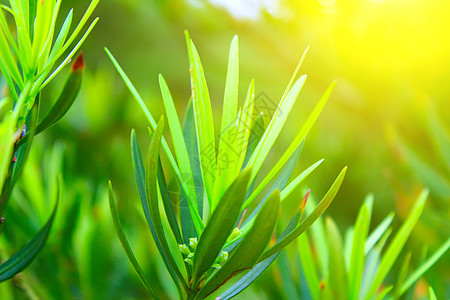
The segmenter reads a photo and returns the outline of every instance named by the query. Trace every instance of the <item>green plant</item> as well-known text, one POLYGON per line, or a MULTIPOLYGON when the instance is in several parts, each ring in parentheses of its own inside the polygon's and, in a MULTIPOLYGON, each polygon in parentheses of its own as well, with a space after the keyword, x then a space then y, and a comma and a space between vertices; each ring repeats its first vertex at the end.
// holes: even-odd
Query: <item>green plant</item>
MULTIPOLYGON (((6 208, 14 186, 21 174, 32 143, 33 137, 51 126, 61 118, 68 110, 72 104, 80 88, 84 65, 81 55, 76 59, 72 66, 71 72, 64 86, 60 95, 44 118, 39 121, 40 97, 41 90, 67 65, 96 24, 98 19, 94 20, 79 41, 73 46, 75 40, 83 28, 99 1, 93 0, 81 20, 69 36, 70 27, 72 23, 72 11, 69 12, 55 40, 56 24, 62 0, 31 1, 9 0, 10 6, 0 5, 0 71, 8 86, 7 94, 0 96, 0 232, 6 220, 5 215, 6 208), (16 30, 12 32, 9 26, 7 12, 14 21, 16 30), (57 63, 70 48, 70 51, 62 62, 57 63)), ((35 257, 44 244, 52 224, 54 216, 54 212, 49 220, 32 241, 0 266, 0 282, 10 278, 27 266, 35 257)))
MULTIPOLYGON (((239 283, 240 291, 261 274, 261 265, 270 265, 283 248, 293 241, 315 222, 333 200, 345 176, 346 167, 339 175, 320 203, 307 217, 300 221, 305 205, 300 205, 290 224, 274 245, 266 249, 276 226, 280 205, 322 161, 317 162, 287 184, 300 155, 304 140, 322 110, 335 84, 331 84, 293 140, 267 175, 260 171, 281 130, 306 80, 306 74, 295 80, 306 51, 294 73, 267 128, 264 128, 262 115, 255 117, 255 84, 251 82, 243 105, 238 109, 239 66, 238 39, 234 38, 231 45, 225 91, 220 136, 216 142, 209 94, 202 66, 195 46, 186 31, 186 36, 190 67, 192 93, 182 128, 171 94, 164 78, 160 74, 159 81, 175 153, 175 158, 163 135, 164 117, 156 123, 134 86, 110 52, 106 50, 121 76, 146 115, 151 127, 149 152, 144 164, 136 134, 132 130, 131 139, 132 157, 142 206, 155 242, 181 298, 194 299, 203 299, 215 291, 229 279, 240 272, 248 271, 253 280, 239 283), (179 200, 169 192, 165 174, 159 153, 161 146, 179 185, 179 200), (268 193, 264 190, 280 171, 282 171, 268 193), (228 165, 219 165, 222 155, 228 155, 228 165), (164 213, 160 213, 159 201, 164 205, 164 213), (257 174, 263 178, 256 182, 257 174), (258 205, 254 202, 257 198, 261 199, 258 205)), ((145 286, 154 298, 158 297, 135 257, 121 226, 118 215, 111 183, 109 187, 110 207, 117 233, 128 258, 145 286)))
POLYGON ((429 192, 423 189, 407 218, 389 242, 389 238, 393 230, 391 225, 394 218, 394 213, 390 213, 369 235, 369 230, 373 204, 373 196, 368 196, 361 208, 354 226, 347 229, 344 240, 332 218, 327 217, 325 223, 321 218, 312 226, 311 231, 298 238, 297 266, 290 267, 284 262, 278 265, 286 286, 296 286, 293 279, 298 277, 299 288, 286 290, 287 298, 318 299, 398 299, 407 294, 409 299, 414 295, 415 284, 421 277, 450 247, 450 237, 430 257, 426 258, 426 250, 422 255, 420 265, 410 272, 412 252, 408 252, 400 266, 395 283, 384 281, 393 268, 424 208, 429 192))

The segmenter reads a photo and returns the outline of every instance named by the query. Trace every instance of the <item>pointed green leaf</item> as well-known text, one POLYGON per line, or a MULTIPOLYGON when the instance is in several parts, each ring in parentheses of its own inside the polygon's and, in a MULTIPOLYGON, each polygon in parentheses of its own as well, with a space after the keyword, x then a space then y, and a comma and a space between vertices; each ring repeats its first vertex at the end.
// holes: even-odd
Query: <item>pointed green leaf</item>
POLYGON ((108 185, 108 192, 109 204, 112 217, 115 229, 121 244, 127 256, 127 257, 145 288, 157 299, 159 299, 152 286, 145 275, 138 262, 130 246, 127 238, 122 228, 122 227, 117 210, 116 203, 111 183, 109 180, 108 185))
POLYGON ((260 213, 257 217, 254 224, 248 234, 243 239, 236 250, 234 250, 231 256, 218 272, 211 277, 205 284, 196 297, 200 299, 204 298, 213 292, 231 277, 242 271, 253 267, 260 257, 269 242, 275 227, 280 207, 279 191, 275 190, 269 198, 260 213))
POLYGON ((436 261, 440 259, 450 247, 450 238, 448 238, 444 244, 429 258, 416 269, 405 281, 402 285, 400 291, 399 296, 400 296, 406 292, 417 280, 436 263, 436 261))
POLYGON ((200 216, 203 216, 203 202, 204 190, 201 172, 199 160, 198 146, 197 142, 197 138, 195 126, 194 114, 192 101, 190 100, 187 106, 183 126, 183 134, 186 145, 187 150, 189 154, 189 159, 192 170, 197 200, 198 210, 200 216))
POLYGON ((265 131, 264 120, 264 116, 261 112, 254 122, 253 122, 249 137, 246 151, 245 156, 243 163, 243 166, 246 166, 248 161, 252 155, 265 131))
POLYGON ((159 82, 162 96, 168 120, 169 127, 171 134, 176 156, 182 179, 189 190, 190 197, 187 197, 188 203, 191 211, 197 211, 197 202, 193 175, 190 163, 189 156, 184 138, 183 133, 172 97, 166 82, 161 74, 159 76, 159 82))
POLYGON ((429 300, 437 300, 437 298, 434 291, 432 287, 430 285, 429 290, 429 300))
MULTIPOLYGON (((272 264, 279 255, 281 251, 261 262, 256 265, 235 284, 231 287, 219 297, 221 300, 225 300, 230 299, 234 297, 240 293, 245 289, 252 283, 272 264)), ((293 230, 297 226, 303 212, 303 210, 299 210, 296 215, 292 218, 287 226, 278 239, 282 239, 293 230)))
POLYGON ((358 300, 361 285, 364 267, 365 257, 365 243, 369 228, 370 222, 370 218, 369 211, 366 201, 362 206, 358 215, 355 226, 354 230, 352 247, 351 254, 349 273, 348 274, 350 299, 358 300))
POLYGON ((237 113, 239 85, 239 60, 238 37, 234 36, 230 47, 228 65, 224 96, 219 144, 219 154, 229 151, 228 146, 232 137, 236 134, 237 113))
POLYGON ((396 260, 421 214, 425 205, 426 200, 428 196, 428 190, 423 190, 408 217, 403 224, 395 236, 382 258, 377 272, 373 280, 369 291, 365 299, 370 299, 373 297, 380 286, 396 260))
MULTIPOLYGON (((300 130, 295 137, 293 141, 286 150, 273 168, 269 172, 266 176, 262 181, 256 190, 260 190, 268 184, 288 160, 298 147, 305 138, 308 133, 319 116, 325 105, 336 83, 334 81, 324 93, 315 107, 300 130)), ((256 195, 255 192, 253 197, 249 197, 244 204, 243 208, 245 208, 255 199, 256 195)), ((296 85, 292 89, 293 94, 297 93, 296 90, 296 85)), ((252 159, 251 158, 247 164, 253 164, 252 159)), ((264 140, 264 135, 260 142, 264 140)), ((300 84, 297 89, 301 88, 300 84)), ((300 78, 298 83, 301 83, 300 78)), ((257 154, 258 148, 255 151, 257 154)), ((266 132, 270 129, 268 128, 266 132)))
POLYGON ((245 156, 248 140, 250 133, 251 123, 253 115, 254 101, 254 80, 252 80, 248 90, 247 96, 243 107, 236 118, 234 129, 231 129, 221 136, 221 140, 220 142, 223 147, 218 153, 214 187, 215 194, 214 201, 220 198, 239 173, 241 169, 245 156))
POLYGON ((178 244, 183 244, 183 239, 182 239, 178 223, 171 199, 169 193, 166 181, 164 176, 164 172, 162 168, 161 161, 159 161, 158 166, 158 171, 157 175, 158 183, 163 204, 167 219, 170 227, 178 244))
POLYGON ((281 100, 265 132, 247 165, 253 165, 254 169, 251 180, 255 177, 279 135, 295 103, 306 80, 306 75, 302 75, 296 82, 285 98, 281 100))
POLYGON ((213 199, 214 192, 213 187, 215 178, 214 177, 216 166, 216 155, 215 142, 214 125, 210 100, 209 93, 199 55, 186 30, 186 36, 191 75, 191 86, 195 120, 198 142, 200 163, 202 174, 202 176, 211 210, 215 209, 213 199))
POLYGON ((344 261, 344 257, 343 246, 341 235, 334 221, 330 217, 326 217, 326 227, 328 242, 329 264, 329 280, 330 289, 333 296, 337 299, 348 299, 347 273, 344 261))
POLYGON ((82 81, 84 66, 83 56, 80 54, 74 62, 71 68, 70 74, 65 84, 61 93, 56 101, 50 110, 44 118, 40 122, 36 130, 36 134, 37 134, 52 126, 64 116, 68 111, 74 102, 80 90, 82 81))
POLYGON ((373 247, 383 235, 389 227, 395 215, 392 211, 373 231, 368 237, 365 244, 365 254, 367 254, 373 247))
POLYGON ((241 206, 244 200, 251 172, 251 168, 244 170, 233 183, 226 192, 214 211, 200 237, 194 257, 193 276, 193 285, 195 286, 199 279, 212 265, 216 259, 226 241, 230 235, 238 219, 241 206))
POLYGON ((56 213, 59 201, 61 198, 62 193, 61 188, 61 181, 59 178, 57 185, 57 189, 55 206, 53 210, 52 214, 47 222, 43 228, 37 233, 35 237, 16 253, 4 263, 0 265, 0 283, 11 278, 26 268, 37 256, 44 246, 48 238, 56 213))
POLYGON ((188 286, 175 261, 175 260, 170 251, 163 227, 159 209, 158 197, 157 178, 160 145, 163 132, 164 123, 164 119, 162 116, 151 138, 146 167, 146 193, 150 216, 154 226, 156 234, 161 244, 161 246, 168 260, 168 267, 171 268, 178 278, 186 292, 188 290, 188 286))
MULTIPOLYGON (((155 130, 156 126, 156 122, 146 106, 142 98, 132 83, 110 51, 106 47, 105 50, 124 82, 130 91, 134 98, 138 103, 145 115, 150 124, 151 130, 155 130)), ((184 181, 180 171, 173 155, 167 143, 163 137, 162 140, 162 145, 171 165, 180 184, 185 193, 192 198, 195 196, 190 196, 190 191, 184 181)), ((201 232, 204 227, 202 220, 197 210, 191 211, 193 218, 193 222, 195 227, 198 232, 201 232)))
POLYGON ((261 258, 260 261, 265 259, 271 256, 285 247, 293 241, 307 229, 321 216, 331 203, 336 195, 342 183, 346 173, 347 167, 344 167, 326 194, 311 214, 308 215, 299 225, 294 231, 287 236, 265 252, 261 258))
POLYGON ((305 279, 308 284, 311 295, 313 299, 317 300, 319 299, 320 285, 320 281, 314 258, 309 240, 310 240, 308 232, 299 236, 297 240, 298 250, 300 258, 302 269, 304 273, 305 279))

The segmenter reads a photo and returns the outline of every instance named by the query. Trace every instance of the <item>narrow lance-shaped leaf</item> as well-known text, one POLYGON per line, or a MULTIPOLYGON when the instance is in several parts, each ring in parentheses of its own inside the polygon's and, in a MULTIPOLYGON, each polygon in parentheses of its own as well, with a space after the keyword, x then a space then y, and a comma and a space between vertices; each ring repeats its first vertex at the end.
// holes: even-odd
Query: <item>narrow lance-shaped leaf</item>
POLYGON ((176 275, 174 271, 170 266, 169 260, 166 254, 156 233, 155 227, 153 224, 150 214, 147 198, 145 187, 145 168, 141 152, 140 147, 136 134, 134 130, 132 130, 131 137, 131 142, 132 158, 133 166, 135 173, 137 186, 139 194, 145 217, 149 226, 152 235, 157 248, 162 257, 162 258, 167 269, 176 286, 179 293, 181 294, 181 288, 176 275))
MULTIPOLYGON (((256 265, 235 284, 221 295, 219 298, 223 300, 231 299, 240 293, 245 289, 259 277, 275 260, 279 255, 282 252, 280 251, 269 258, 261 262, 256 265)), ((278 239, 282 239, 293 230, 294 230, 301 218, 304 211, 304 205, 309 194, 307 194, 300 205, 298 211, 294 217, 290 221, 278 239)))
POLYGON ((330 269, 329 274, 329 283, 332 295, 334 295, 336 299, 348 299, 347 272, 346 270, 343 249, 343 245, 341 235, 336 225, 330 217, 326 217, 326 228, 328 240, 329 266, 330 269))
POLYGON ((230 131, 222 137, 221 143, 226 145, 227 149, 219 149, 215 178, 216 180, 214 184, 215 192, 215 197, 213 200, 217 202, 221 197, 225 191, 233 181, 240 171, 245 157, 245 152, 247 147, 248 139, 250 134, 251 122, 253 116, 254 100, 254 80, 252 80, 251 84, 250 84, 244 106, 240 111, 238 117, 236 117, 234 131, 230 131))
POLYGON ((198 211, 197 204, 197 199, 194 182, 194 178, 190 163, 189 156, 184 138, 183 133, 172 97, 166 82, 161 74, 159 76, 159 82, 162 96, 167 116, 170 121, 168 123, 171 134, 176 156, 182 179, 188 187, 190 196, 187 199, 191 213, 198 211))
POLYGON ((395 215, 392 211, 373 231, 368 237, 365 244, 365 254, 367 254, 373 247, 383 235, 389 227, 395 215))
POLYGON ((416 281, 420 279, 421 276, 433 266, 436 261, 442 257, 449 248, 450 246, 450 238, 448 238, 444 244, 429 258, 423 263, 411 274, 409 276, 404 282, 401 287, 400 291, 399 296, 403 295, 416 281))
POLYGON ((298 249, 301 263, 301 267, 305 277, 306 282, 308 283, 309 291, 311 295, 314 300, 318 300, 320 291, 320 281, 318 271, 314 262, 313 254, 309 240, 309 235, 308 232, 301 234, 297 239, 298 249))
POLYGON ((216 168, 216 155, 215 144, 214 125, 210 100, 209 93, 199 55, 186 30, 186 39, 189 58, 191 77, 191 81, 192 97, 197 135, 199 150, 199 155, 203 181, 210 206, 213 211, 215 203, 213 201, 214 175, 216 168))
POLYGON ((252 155, 265 131, 264 120, 264 116, 261 112, 253 123, 251 129, 244 160, 243 162, 243 166, 246 166, 248 161, 252 155))
POLYGON ((255 151, 252 156, 248 162, 248 165, 254 165, 254 172, 251 179, 255 177, 275 142, 281 131, 291 111, 306 80, 306 75, 302 75, 296 82, 285 98, 281 100, 273 116, 271 121, 268 126, 255 151))
POLYGON ((404 281, 406 277, 409 270, 410 261, 411 261, 412 252, 408 250, 408 252, 404 258, 400 268, 400 270, 396 279, 396 282, 393 293, 394 295, 393 299, 399 299, 400 297, 400 291, 401 285, 404 281))
POLYGON ((251 167, 243 171, 229 188, 226 192, 214 211, 199 240, 194 257, 193 276, 193 285, 194 287, 200 278, 212 265, 219 254, 222 248, 232 231, 239 216, 240 208, 244 200, 249 179, 251 172, 251 167))
POLYGON ((365 299, 371 299, 375 294, 378 289, 394 263, 407 240, 411 232, 419 218, 422 212, 425 205, 426 200, 428 196, 428 190, 423 190, 419 197, 410 214, 397 233, 392 242, 386 251, 381 260, 380 265, 374 279, 373 280, 369 291, 365 299))
MULTIPOLYGON (((288 160, 308 134, 310 130, 322 111, 336 83, 334 81, 324 93, 315 107, 292 142, 275 165, 269 172, 249 198, 245 201, 243 208, 244 209, 254 200, 260 191, 264 188, 283 166, 288 160)), ((248 164, 252 163, 250 158, 248 164)), ((291 89, 295 90, 295 86, 291 89)))
POLYGON ((183 133, 184 139, 189 156, 190 165, 191 165, 197 200, 198 210, 200 216, 203 216, 203 203, 204 189, 200 166, 196 132, 193 107, 191 98, 188 103, 183 124, 183 133))
POLYGON ((11 278, 20 272, 28 266, 37 256, 44 246, 48 238, 56 213, 58 205, 60 199, 62 194, 61 189, 61 179, 58 179, 57 188, 57 197, 54 208, 52 214, 47 222, 43 228, 37 233, 35 237, 16 253, 12 257, 2 264, 0 266, 0 282, 7 280, 11 278))
POLYGON ((148 280, 140 266, 131 248, 122 227, 118 214, 116 204, 112 187, 110 180, 108 183, 108 192, 109 204, 111 213, 113 220, 114 226, 120 242, 126 254, 128 259, 132 265, 142 283, 149 292, 157 299, 159 299, 153 288, 151 284, 148 280))
POLYGON ((245 236, 237 249, 233 252, 231 256, 221 269, 208 280, 198 294, 197 298, 202 299, 212 293, 230 278, 243 270, 251 268, 255 265, 269 242, 275 226, 279 211, 280 204, 279 191, 275 190, 269 198, 260 213, 257 217, 253 226, 249 233, 245 236))
MULTIPOLYGON (((303 148, 303 143, 301 145, 292 156, 271 188, 255 209, 253 211, 244 224, 244 226, 257 215, 267 199, 270 195, 275 189, 282 191, 285 187, 296 166, 303 148)), ((280 203, 282 197, 283 192, 280 192, 280 203)))
MULTIPOLYGON (((230 153, 230 148, 229 148, 233 141, 237 139, 237 128, 238 118, 237 114, 239 83, 239 60, 238 37, 234 35, 230 48, 227 73, 224 96, 222 115, 218 153, 219 157, 224 154, 230 153)), ((227 179, 235 180, 230 176, 221 176, 219 172, 215 185, 215 195, 220 197, 222 194, 222 188, 226 189, 231 182, 226 182, 227 179)), ((233 174, 233 170, 231 170, 231 166, 227 165, 222 172, 224 174, 233 174)), ((236 161, 237 157, 232 157, 230 161, 236 161)))
POLYGON ((355 226, 354 230, 352 247, 351 254, 350 265, 348 277, 349 281, 349 285, 350 299, 358 299, 359 295, 363 272, 364 268, 365 256, 365 243, 368 232, 370 221, 369 210, 366 203, 364 203, 359 212, 355 226))
POLYGON ((271 256, 279 251, 285 247, 293 241, 307 229, 321 216, 331 203, 336 195, 342 183, 346 173, 347 167, 344 167, 326 194, 311 214, 302 221, 296 229, 287 236, 264 253, 260 260, 261 261, 271 256))
POLYGON ((188 290, 188 286, 175 261, 172 255, 165 235, 159 210, 157 180, 157 175, 159 156, 160 144, 162 136, 164 124, 164 117, 162 116, 152 136, 149 149, 146 167, 146 192, 149 211, 155 230, 157 236, 161 244, 163 250, 168 260, 168 266, 175 273, 186 292, 188 290))
POLYGON ((161 161, 159 161, 158 166, 157 179, 161 197, 163 202, 164 208, 167 218, 170 227, 178 244, 183 244, 183 240, 180 231, 179 227, 174 208, 173 207, 172 201, 170 197, 166 181, 164 175, 164 170, 163 172, 161 161))
MULTIPOLYGON (((35 131, 35 136, 53 125, 61 119, 68 111, 74 102, 80 90, 83 76, 84 64, 83 57, 81 53, 72 65, 70 74, 68 77, 61 93, 47 114, 39 123, 35 131)), ((20 140, 17 146, 20 146, 29 137, 25 136, 24 138, 20 140)))
MULTIPOLYGON (((121 77, 131 93, 143 111, 146 117, 149 122, 152 129, 155 130, 156 126, 156 122, 146 106, 142 98, 132 83, 110 51, 106 47, 105 50, 115 67, 121 77)), ((162 139, 162 146, 172 167, 179 182, 186 195, 190 196, 190 191, 185 182, 184 181, 175 159, 167 143, 163 137, 162 139)), ((195 210, 191 212, 192 216, 193 223, 197 231, 200 232, 204 229, 204 225, 198 211, 195 210)), ((195 196, 191 196, 192 199, 195 196)))
MULTIPOLYGON (((277 131, 280 130, 284 123, 287 116, 292 108, 293 103, 292 100, 295 102, 297 96, 291 100, 287 99, 291 93, 295 88, 291 88, 309 49, 309 45, 305 50, 291 78, 282 96, 279 104, 264 135, 251 157, 248 163, 253 164, 257 160, 264 160, 271 148, 275 140, 278 135, 277 131), (280 116, 282 117, 277 120, 276 118, 280 116)), ((297 80, 296 84, 303 85, 306 78, 306 74, 297 80)), ((254 173, 256 174, 259 170, 259 167, 254 173)), ((255 177, 253 175, 252 179, 255 177)))

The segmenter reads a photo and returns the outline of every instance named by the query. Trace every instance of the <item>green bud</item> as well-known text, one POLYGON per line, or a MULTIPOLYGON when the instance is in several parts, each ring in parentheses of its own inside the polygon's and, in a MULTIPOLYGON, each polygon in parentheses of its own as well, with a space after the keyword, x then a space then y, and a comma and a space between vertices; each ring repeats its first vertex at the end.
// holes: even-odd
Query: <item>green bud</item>
POLYGON ((186 257, 191 258, 194 256, 194 253, 191 253, 186 257))
POLYGON ((187 255, 191 254, 191 253, 188 247, 184 244, 179 244, 179 249, 182 254, 187 255))
POLYGON ((235 239, 236 238, 237 238, 242 235, 242 233, 239 229, 239 228, 236 227, 232 232, 229 238, 230 241, 235 239))
POLYGON ((183 260, 185 261, 185 262, 192 266, 193 266, 193 263, 191 259, 187 258, 183 260))
POLYGON ((197 238, 190 238, 189 241, 189 245, 193 250, 197 250, 196 249, 198 242, 197 238))
POLYGON ((219 263, 224 263, 228 258, 228 252, 226 251, 221 251, 220 255, 218 256, 217 261, 219 263))
POLYGON ((217 263, 216 263, 211 266, 214 268, 219 269, 222 267, 217 263))

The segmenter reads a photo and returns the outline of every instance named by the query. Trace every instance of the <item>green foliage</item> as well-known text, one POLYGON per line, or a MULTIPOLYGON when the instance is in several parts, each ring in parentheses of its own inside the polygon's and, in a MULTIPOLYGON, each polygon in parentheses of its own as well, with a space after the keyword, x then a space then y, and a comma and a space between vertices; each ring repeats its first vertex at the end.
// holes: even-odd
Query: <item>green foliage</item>
MULTIPOLYGON (((344 241, 333 220, 328 216, 324 224, 320 218, 312 227, 312 231, 317 233, 302 236, 298 243, 298 253, 303 271, 300 275, 306 280, 307 285, 297 297, 305 298, 311 295, 312 299, 385 299, 399 299, 404 295, 414 289, 414 285, 450 247, 450 238, 427 259, 421 262, 414 271, 409 272, 411 253, 406 256, 396 280, 393 284, 386 281, 387 276, 391 271, 405 245, 423 210, 428 194, 428 190, 423 190, 407 218, 390 241, 388 239, 392 231, 391 224, 393 218, 392 213, 369 234, 368 233, 372 209, 373 197, 368 197, 362 206, 360 210, 354 227, 348 229, 344 241), (321 257, 327 261, 329 268, 323 268, 320 263, 321 257), (322 249, 319 244, 323 238, 326 249, 322 249)), ((280 266, 282 273, 286 267, 280 266)), ((292 277, 297 276, 291 273, 292 277)))
MULTIPOLYGON (((5 113, 0 116, 0 233, 5 222, 5 211, 14 186, 21 174, 32 143, 33 137, 55 123, 68 111, 80 89, 83 69, 83 61, 81 55, 74 63, 70 74, 60 96, 46 116, 40 121, 38 120, 41 100, 40 92, 70 61, 99 19, 94 20, 84 34, 74 46, 72 45, 100 0, 92 1, 85 14, 72 33, 68 35, 72 19, 72 11, 70 11, 56 39, 54 38, 61 0, 45 1, 27 1, 9 0, 10 6, 0 5, 0 71, 8 86, 7 94, 0 101, 0 108, 5 107, 5 113), (15 32, 11 30, 6 14, 10 14, 16 28, 15 32), (60 64, 56 64, 69 48, 70 51, 60 64)), ((47 224, 28 245, 35 247, 17 268, 11 267, 13 261, 25 253, 20 252, 2 265, 10 271, 2 279, 10 278, 30 263, 46 240, 53 218, 47 224)))
MULTIPOLYGON (((148 159, 145 168, 136 135, 132 132, 132 155, 141 202, 156 245, 174 282, 188 299, 203 299, 215 291, 233 276, 245 270, 249 270, 256 266, 256 272, 246 273, 251 279, 228 293, 234 296, 260 275, 274 260, 280 251, 311 226, 326 209, 334 198, 343 180, 346 167, 340 174, 317 208, 298 225, 303 208, 289 227, 279 238, 275 245, 266 250, 277 222, 280 203, 290 195, 321 162, 314 164, 287 185, 299 157, 303 141, 322 110, 330 95, 334 83, 326 91, 281 158, 258 185, 253 189, 256 177, 260 171, 285 124, 291 110, 306 80, 306 74, 295 80, 306 51, 288 85, 267 129, 255 128, 264 126, 261 116, 255 115, 255 84, 251 81, 243 106, 238 109, 239 60, 237 36, 231 43, 219 141, 215 140, 214 125, 209 94, 203 68, 197 50, 186 32, 187 45, 191 75, 192 94, 182 129, 170 91, 164 78, 160 75, 159 81, 176 157, 163 137, 163 119, 157 124, 136 89, 111 53, 106 49, 107 53, 132 94, 146 115, 151 127, 148 159), (161 145, 179 185, 179 202, 167 190, 164 171, 159 158, 159 145, 161 145), (244 211, 256 199, 263 196, 262 200, 249 216, 244 211), (269 193, 265 194, 265 188, 284 166, 282 171, 269 193), (228 155, 229 164, 220 166, 221 155, 228 155), (169 251, 175 249, 174 240, 179 243, 180 254, 169 251), (172 235, 164 227, 163 218, 167 219, 172 235), (164 202, 164 211, 159 208, 159 201, 164 202), (183 233, 183 244, 179 235, 180 226, 183 233), (182 202, 187 204, 189 210, 183 209, 182 202), (181 206, 177 214, 177 202, 181 206)), ((116 228, 127 255, 141 280, 152 291, 127 242, 112 205, 116 228)), ((109 202, 114 203, 113 195, 111 190, 109 202)))

